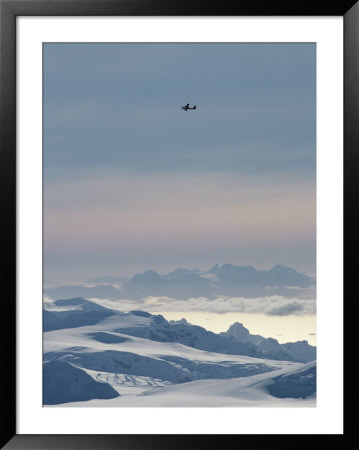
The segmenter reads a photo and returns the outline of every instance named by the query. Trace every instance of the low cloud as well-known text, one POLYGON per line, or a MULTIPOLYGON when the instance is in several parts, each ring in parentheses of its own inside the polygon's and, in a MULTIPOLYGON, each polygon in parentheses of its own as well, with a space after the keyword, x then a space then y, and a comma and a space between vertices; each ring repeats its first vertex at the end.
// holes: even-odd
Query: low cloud
POLYGON ((187 300, 179 300, 166 297, 147 297, 137 301, 125 299, 117 300, 108 300, 93 298, 92 300, 104 306, 121 311, 130 311, 135 309, 146 311, 151 313, 175 311, 191 312, 200 311, 222 314, 232 312, 236 312, 271 315, 275 316, 298 315, 314 315, 316 312, 316 301, 313 299, 291 299, 280 296, 270 296, 254 298, 232 297, 220 296, 213 300, 203 297, 195 298, 191 298, 187 300))
POLYGON ((53 304, 55 300, 47 295, 45 294, 44 293, 43 299, 44 305, 51 305, 53 304))

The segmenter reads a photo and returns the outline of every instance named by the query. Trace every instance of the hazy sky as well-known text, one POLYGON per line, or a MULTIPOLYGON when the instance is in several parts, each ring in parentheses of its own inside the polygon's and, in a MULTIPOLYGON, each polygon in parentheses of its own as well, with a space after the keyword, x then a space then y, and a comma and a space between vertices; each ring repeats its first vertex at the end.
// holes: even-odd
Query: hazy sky
POLYGON ((178 267, 208 269, 215 264, 229 263, 267 269, 276 264, 285 264, 308 273, 315 273, 316 218, 315 185, 316 164, 315 129, 315 44, 44 44, 44 260, 45 280, 79 280, 101 275, 128 275, 151 268, 163 273, 178 267), (181 111, 180 107, 188 102, 197 105, 197 111, 181 111))

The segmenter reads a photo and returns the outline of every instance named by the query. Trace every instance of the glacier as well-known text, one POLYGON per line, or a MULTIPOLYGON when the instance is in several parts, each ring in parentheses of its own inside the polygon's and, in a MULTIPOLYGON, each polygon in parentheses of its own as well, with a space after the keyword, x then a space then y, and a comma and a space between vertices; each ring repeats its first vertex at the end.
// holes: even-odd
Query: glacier
POLYGON ((162 406, 203 406, 298 405, 315 406, 316 378, 316 350, 306 342, 280 344, 274 339, 253 335, 241 324, 233 324, 227 332, 217 334, 183 320, 177 321, 168 321, 161 316, 142 311, 121 312, 109 309, 83 298, 55 300, 51 309, 44 309, 44 324, 43 355, 44 373, 43 404, 49 406, 162 406))

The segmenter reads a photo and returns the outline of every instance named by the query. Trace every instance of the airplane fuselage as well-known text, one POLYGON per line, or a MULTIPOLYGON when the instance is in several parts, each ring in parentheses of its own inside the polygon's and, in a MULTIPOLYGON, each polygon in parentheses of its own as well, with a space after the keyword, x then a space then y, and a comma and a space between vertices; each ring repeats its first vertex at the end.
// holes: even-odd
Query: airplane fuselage
POLYGON ((192 107, 189 106, 189 104, 186 105, 181 108, 182 109, 186 111, 190 109, 190 110, 194 110, 196 109, 196 105, 195 105, 192 107))

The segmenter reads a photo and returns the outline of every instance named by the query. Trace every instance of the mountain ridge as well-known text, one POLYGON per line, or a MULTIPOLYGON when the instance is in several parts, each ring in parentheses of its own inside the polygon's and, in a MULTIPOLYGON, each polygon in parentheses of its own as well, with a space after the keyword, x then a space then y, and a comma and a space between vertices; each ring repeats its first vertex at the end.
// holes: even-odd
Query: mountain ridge
POLYGON ((63 299, 53 302, 52 308, 59 307, 63 308, 67 306, 74 309, 52 311, 44 309, 44 331, 51 331, 61 329, 82 327, 89 325, 95 325, 105 319, 113 320, 119 324, 113 330, 123 334, 160 342, 171 342, 180 343, 196 349, 226 354, 241 355, 278 360, 305 362, 309 362, 315 359, 316 349, 305 342, 281 344, 274 338, 267 338, 257 335, 251 335, 245 327, 237 322, 231 325, 227 331, 217 334, 197 325, 190 324, 184 319, 177 321, 168 321, 161 315, 156 315, 143 311, 136 310, 126 313, 117 311, 101 306, 90 300, 77 298, 73 299, 63 299))
POLYGON ((44 288, 44 293, 52 298, 68 298, 77 296, 116 299, 126 298, 131 299, 139 299, 151 296, 163 296, 186 300, 190 298, 203 297, 213 299, 220 295, 238 297, 253 297, 273 295, 282 295, 288 297, 301 297, 307 289, 315 290, 315 278, 300 272, 288 266, 278 264, 267 270, 258 270, 252 266, 237 266, 227 263, 222 265, 216 264, 207 271, 201 271, 197 269, 191 269, 179 268, 162 275, 151 269, 136 274, 120 285, 100 284, 91 287, 79 284, 44 288))

